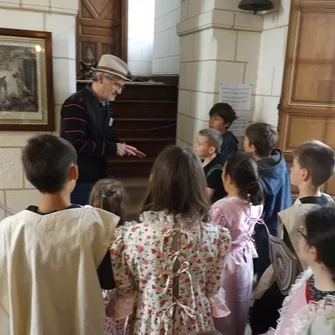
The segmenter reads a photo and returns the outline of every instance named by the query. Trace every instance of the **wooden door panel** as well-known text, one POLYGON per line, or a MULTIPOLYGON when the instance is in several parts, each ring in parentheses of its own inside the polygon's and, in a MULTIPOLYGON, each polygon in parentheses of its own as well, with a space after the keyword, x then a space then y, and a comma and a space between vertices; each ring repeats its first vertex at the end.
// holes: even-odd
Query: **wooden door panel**
MULTIPOLYGON (((333 148, 335 148, 335 122, 334 118, 329 118, 326 122, 326 134, 325 143, 326 143, 333 148)), ((335 90, 335 87, 334 88, 335 90)))
MULTIPOLYGON (((288 159, 293 149, 304 141, 313 140, 321 140, 335 149, 335 37, 335 0, 324 1, 320 0, 292 0, 283 84, 280 106, 279 125, 279 145, 288 159)), ((323 188, 335 197, 335 177, 323 188)))
POLYGON ((295 47, 295 54, 293 60, 293 67, 292 71, 293 77, 292 95, 289 104, 302 103, 310 105, 315 104, 329 104, 329 102, 334 102, 334 95, 331 87, 333 83, 334 73, 335 40, 333 37, 335 30, 335 13, 311 12, 311 8, 303 8, 300 13, 297 29, 298 37, 297 35, 298 42, 295 47))
POLYGON ((120 57, 126 61, 126 33, 127 20, 126 13, 126 4, 127 0, 80 0, 80 5, 78 21, 77 55, 78 61, 83 60, 90 63, 99 60, 102 54, 109 53, 120 57))
POLYGON ((322 118, 309 116, 308 118, 302 115, 288 115, 287 141, 285 145, 286 150, 291 150, 303 142, 313 139, 313 140, 317 140, 324 141, 323 135, 326 124, 325 120, 322 118))

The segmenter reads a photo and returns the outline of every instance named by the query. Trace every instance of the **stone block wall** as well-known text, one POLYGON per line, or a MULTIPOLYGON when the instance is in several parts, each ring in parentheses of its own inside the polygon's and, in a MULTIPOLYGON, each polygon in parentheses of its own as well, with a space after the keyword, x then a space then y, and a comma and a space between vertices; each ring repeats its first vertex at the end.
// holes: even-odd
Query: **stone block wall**
POLYGON ((152 70, 153 74, 179 74, 180 53, 179 38, 176 31, 176 26, 180 20, 180 0, 155 0, 155 28, 153 56, 152 70))
POLYGON ((252 109, 250 115, 250 121, 265 121, 277 126, 278 115, 277 106, 280 98, 284 66, 290 4, 290 0, 277 1, 277 7, 274 12, 263 15, 255 15, 238 9, 239 0, 181 0, 181 21, 176 28, 180 38, 180 79, 178 113, 177 144, 191 147, 199 130, 208 126, 208 113, 212 105, 219 101, 219 93, 220 83, 242 83, 252 85, 252 109))
POLYGON ((155 9, 155 0, 128 0, 128 65, 133 75, 141 75, 148 76, 152 74, 152 61, 153 53, 155 9))
POLYGON ((177 28, 181 41, 181 50, 180 81, 177 140, 177 144, 189 146, 193 145, 196 135, 199 130, 208 126, 208 113, 212 105, 219 101, 219 95, 220 83, 243 83, 250 84, 255 87, 257 82, 258 64, 261 36, 263 25, 263 18, 242 12, 237 9, 238 1, 233 0, 227 1, 201 1, 183 0, 181 10, 181 21, 177 28))
MULTIPOLYGON (((57 127, 55 134, 59 134, 60 108, 65 99, 72 93, 76 91, 76 42, 75 38, 76 24, 76 16, 78 12, 78 0, 6 0, 0 2, 0 24, 2 28, 22 29, 31 30, 48 31, 52 32, 53 60, 53 79, 54 91, 55 115, 57 127)), ((37 203, 38 199, 38 193, 30 183, 25 180, 21 158, 21 151, 25 144, 28 138, 39 133, 35 132, 14 132, 0 131, 0 202, 17 211, 26 207, 27 205, 37 203)), ((0 219, 4 217, 4 213, 0 210, 0 219)))

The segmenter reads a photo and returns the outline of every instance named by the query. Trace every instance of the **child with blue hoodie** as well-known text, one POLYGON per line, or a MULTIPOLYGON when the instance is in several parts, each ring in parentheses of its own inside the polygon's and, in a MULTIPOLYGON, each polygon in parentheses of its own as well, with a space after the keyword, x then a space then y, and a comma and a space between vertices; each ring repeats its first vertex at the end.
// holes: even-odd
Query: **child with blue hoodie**
MULTIPOLYGON (((270 235, 277 236, 279 223, 277 214, 281 211, 292 206, 290 181, 289 170, 285 160, 281 151, 275 148, 278 138, 276 130, 270 124, 264 123, 254 123, 247 128, 243 146, 245 151, 252 154, 258 165, 258 171, 264 195, 264 208, 262 217, 269 230, 270 235)), ((258 256, 254 262, 254 271, 259 279, 267 268, 271 263, 269 256, 269 250, 268 235, 264 226, 257 225, 255 229, 255 239, 258 256)))

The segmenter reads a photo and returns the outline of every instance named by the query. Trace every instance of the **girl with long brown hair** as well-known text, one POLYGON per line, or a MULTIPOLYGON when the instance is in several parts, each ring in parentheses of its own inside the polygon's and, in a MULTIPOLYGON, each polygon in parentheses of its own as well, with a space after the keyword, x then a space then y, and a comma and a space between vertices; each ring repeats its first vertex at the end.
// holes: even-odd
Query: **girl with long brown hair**
POLYGON ((113 302, 114 306, 119 306, 123 298, 135 293, 135 304, 128 325, 129 334, 145 335, 178 334, 197 334, 200 330, 214 330, 211 306, 214 302, 221 307, 215 316, 226 316, 229 312, 224 303, 223 291, 220 286, 220 279, 225 259, 230 247, 230 237, 228 231, 223 228, 208 223, 209 203, 206 192, 206 181, 200 161, 192 151, 175 146, 169 146, 159 155, 153 167, 141 217, 142 222, 120 232, 116 237, 111 249, 112 260, 118 295, 113 302))

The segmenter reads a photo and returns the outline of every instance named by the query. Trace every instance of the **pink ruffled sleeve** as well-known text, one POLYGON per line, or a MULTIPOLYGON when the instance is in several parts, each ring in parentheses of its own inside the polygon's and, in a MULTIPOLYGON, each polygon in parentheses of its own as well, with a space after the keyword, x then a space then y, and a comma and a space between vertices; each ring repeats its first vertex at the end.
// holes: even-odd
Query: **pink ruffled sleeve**
POLYGON ((116 320, 124 319, 125 318, 133 313, 136 295, 135 286, 130 269, 127 264, 125 251, 127 248, 124 239, 125 233, 127 232, 127 228, 122 227, 117 229, 110 250, 114 277, 116 285, 116 289, 112 291, 110 295, 109 294, 110 302, 106 309, 106 315, 116 320))
POLYGON ((217 294, 213 296, 208 298, 211 306, 212 313, 212 317, 217 318, 221 318, 226 316, 230 314, 231 313, 229 309, 226 304, 225 296, 225 292, 223 288, 221 286, 217 294))
POLYGON ((226 217, 224 213, 225 212, 223 208, 222 207, 222 202, 220 201, 216 203, 214 203, 211 207, 210 212, 211 218, 211 222, 217 225, 230 229, 230 224, 226 217))

